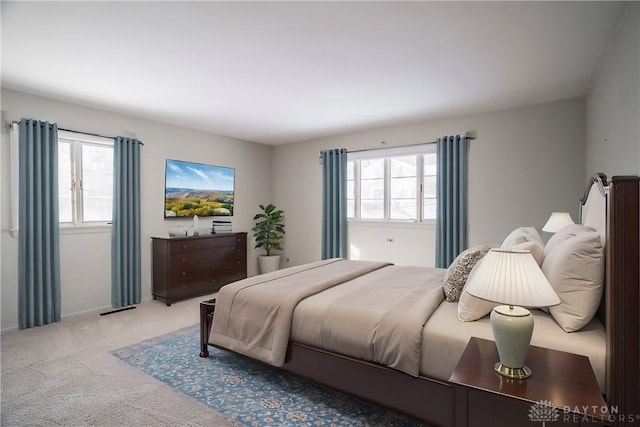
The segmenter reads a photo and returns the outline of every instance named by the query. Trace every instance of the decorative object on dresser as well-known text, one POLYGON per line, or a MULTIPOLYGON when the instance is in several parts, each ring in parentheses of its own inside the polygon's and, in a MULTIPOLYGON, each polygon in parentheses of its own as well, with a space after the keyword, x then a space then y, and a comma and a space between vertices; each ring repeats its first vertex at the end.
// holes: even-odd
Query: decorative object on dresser
POLYGON ((216 292, 224 285, 247 277, 246 258, 246 232, 185 237, 169 238, 152 237, 152 292, 154 299, 164 300, 168 306, 176 301, 216 292))
POLYGON ((228 233, 232 232, 232 225, 231 221, 212 220, 212 225, 210 230, 210 234, 224 233, 228 233))
POLYGON ((560 304, 560 300, 529 251, 492 248, 479 265, 476 272, 470 277, 466 292, 475 297, 503 304, 494 308, 491 313, 491 324, 501 361, 495 364, 494 370, 507 378, 523 379, 531 376, 531 370, 524 365, 534 326, 533 315, 524 307, 546 307, 560 304))
POLYGON ((188 236, 188 231, 186 227, 173 227, 169 228, 169 236, 172 237, 184 237, 188 236))
POLYGON ((198 215, 194 215, 193 218, 193 230, 192 235, 194 236, 198 236, 199 234, 199 220, 198 215))
POLYGON ((568 225, 575 224, 568 212, 553 212, 543 227, 542 231, 550 233, 554 233, 558 231, 564 227, 568 225))
POLYGON ((272 255, 271 250, 282 250, 281 241, 285 235, 283 218, 284 212, 276 207, 272 204, 265 205, 259 204, 260 212, 254 216, 255 225, 252 229, 255 239, 255 248, 263 248, 267 254, 258 257, 260 269, 262 274, 278 270, 280 263, 280 255, 272 255))

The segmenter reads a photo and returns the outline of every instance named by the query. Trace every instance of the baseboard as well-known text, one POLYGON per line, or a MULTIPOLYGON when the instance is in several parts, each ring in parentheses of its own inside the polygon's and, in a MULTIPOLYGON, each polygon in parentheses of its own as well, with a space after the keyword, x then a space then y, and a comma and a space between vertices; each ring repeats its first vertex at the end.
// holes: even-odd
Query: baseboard
MULTIPOLYGON (((103 306, 105 307, 94 308, 86 310, 79 312, 61 315, 61 321, 68 320, 72 320, 93 315, 98 315, 103 312, 108 311, 114 308, 110 306, 103 306)), ((0 333, 3 334, 19 330, 19 325, 14 325, 0 330, 0 333)))
MULTIPOLYGON (((70 313, 61 315, 61 321, 66 320, 71 320, 87 316, 98 315, 105 312, 115 310, 111 305, 107 306, 99 307, 72 313, 70 313)), ((19 330, 19 326, 17 324, 4 328, 0 329, 0 334, 3 334, 19 330)), ((141 302, 152 301, 152 297, 150 295, 146 295, 141 298, 141 302)))
POLYGON ((113 310, 113 306, 105 306, 103 307, 95 308, 82 311, 68 314, 61 316, 61 321, 66 320, 72 320, 92 315, 98 315, 103 312, 113 310))

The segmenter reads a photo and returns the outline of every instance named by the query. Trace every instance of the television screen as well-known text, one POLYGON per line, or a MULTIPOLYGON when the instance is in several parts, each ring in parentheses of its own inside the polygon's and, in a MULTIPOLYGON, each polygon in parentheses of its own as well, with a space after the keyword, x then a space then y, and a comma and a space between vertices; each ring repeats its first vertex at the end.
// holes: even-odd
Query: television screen
POLYGON ((229 216, 233 216, 235 170, 231 168, 184 161, 167 159, 165 173, 165 218, 183 217, 229 216))

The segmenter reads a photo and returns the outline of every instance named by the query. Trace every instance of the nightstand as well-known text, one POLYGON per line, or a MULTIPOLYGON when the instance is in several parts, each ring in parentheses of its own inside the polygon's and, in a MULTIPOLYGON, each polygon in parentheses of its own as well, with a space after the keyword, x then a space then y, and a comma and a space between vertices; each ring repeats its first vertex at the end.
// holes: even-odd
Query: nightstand
POLYGON ((453 384, 455 397, 455 427, 543 426, 601 426, 608 416, 607 407, 601 393, 590 363, 587 357, 564 352, 531 346, 527 356, 526 365, 532 369, 532 376, 524 380, 515 380, 504 377, 495 372, 493 368, 495 363, 499 358, 495 343, 491 341, 472 337, 458 363, 449 381, 453 384), (542 401, 549 402, 551 406, 541 404, 542 401))

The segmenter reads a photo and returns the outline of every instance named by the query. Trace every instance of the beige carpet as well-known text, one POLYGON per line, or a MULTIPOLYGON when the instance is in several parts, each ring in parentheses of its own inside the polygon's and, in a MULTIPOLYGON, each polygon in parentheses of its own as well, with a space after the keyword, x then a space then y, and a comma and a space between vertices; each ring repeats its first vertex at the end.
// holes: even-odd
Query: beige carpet
POLYGON ((91 315, 70 319, 51 325, 6 333, 1 336, 1 414, 0 425, 5 426, 205 426, 235 426, 236 424, 198 402, 179 393, 112 356, 110 351, 199 323, 199 302, 208 297, 201 297, 167 306, 159 301, 144 302, 135 309, 105 316, 91 315))

